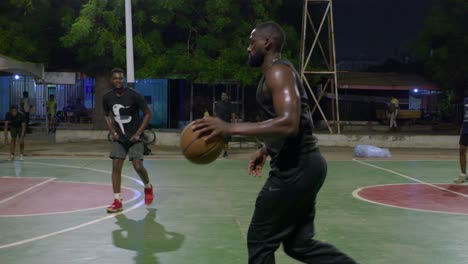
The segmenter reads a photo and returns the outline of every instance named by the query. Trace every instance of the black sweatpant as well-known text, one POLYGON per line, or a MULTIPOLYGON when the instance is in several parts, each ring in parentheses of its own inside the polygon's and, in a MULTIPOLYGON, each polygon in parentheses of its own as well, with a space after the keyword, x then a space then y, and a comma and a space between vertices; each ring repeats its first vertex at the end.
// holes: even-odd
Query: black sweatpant
POLYGON ((305 263, 322 264, 355 264, 356 262, 333 246, 313 239, 314 233, 315 199, 326 177, 327 169, 326 162, 318 150, 307 154, 302 154, 295 168, 282 171, 273 167, 267 181, 257 197, 255 209, 248 233, 248 241, 249 264, 275 264, 274 253, 282 243, 286 254, 295 259, 305 263))

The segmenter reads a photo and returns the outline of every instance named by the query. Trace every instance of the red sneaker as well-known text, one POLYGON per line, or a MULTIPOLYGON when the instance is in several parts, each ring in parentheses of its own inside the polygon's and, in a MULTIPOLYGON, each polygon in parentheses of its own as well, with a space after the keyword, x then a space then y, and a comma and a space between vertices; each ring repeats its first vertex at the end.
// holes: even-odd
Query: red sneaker
POLYGON ((145 196, 145 204, 148 205, 152 203, 154 197, 153 192, 153 187, 152 184, 149 188, 145 188, 144 190, 145 196))
POLYGON ((114 199, 114 201, 111 205, 107 207, 107 212, 110 213, 114 213, 119 212, 123 210, 122 203, 122 202, 117 199, 114 199))

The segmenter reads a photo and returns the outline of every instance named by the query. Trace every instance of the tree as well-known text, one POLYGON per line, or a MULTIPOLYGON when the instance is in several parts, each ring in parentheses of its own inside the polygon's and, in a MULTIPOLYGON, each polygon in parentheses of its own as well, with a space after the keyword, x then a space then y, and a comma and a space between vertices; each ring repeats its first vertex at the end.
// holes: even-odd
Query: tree
POLYGON ((464 0, 439 0, 435 5, 431 13, 426 20, 425 28, 414 47, 419 61, 423 66, 423 71, 426 76, 443 88, 445 96, 443 103, 446 107, 440 110, 450 111, 450 105, 461 100, 466 89, 468 89, 468 30, 466 26, 468 23, 468 2, 464 0))
MULTIPOLYGON (((256 23, 274 19, 283 4, 281 0, 241 0, 237 1, 219 0, 141 0, 132 2, 136 78, 157 77, 167 77, 173 74, 185 74, 191 76, 191 79, 212 82, 219 80, 234 80, 242 84, 251 84, 255 82, 259 72, 252 70, 246 66, 248 38, 250 31, 256 23)), ((103 1, 91 0, 83 6, 80 13, 73 23, 68 24, 68 33, 61 39, 65 47, 76 49, 78 53, 78 59, 82 63, 84 71, 96 77, 96 117, 102 117, 101 99, 108 86, 106 82, 107 74, 112 67, 125 67, 125 45, 124 0, 111 0, 103 1)), ((292 27, 286 25, 285 28, 293 50, 298 58, 298 35, 292 27)), ((103 124, 98 118, 97 124, 103 124)))
POLYGON ((61 23, 74 16, 82 5, 83 0, 9 0, 7 1, 0 1, 0 53, 19 60, 29 61, 43 63, 49 68, 72 67, 75 56, 72 51, 61 46, 60 37, 66 33, 61 23))

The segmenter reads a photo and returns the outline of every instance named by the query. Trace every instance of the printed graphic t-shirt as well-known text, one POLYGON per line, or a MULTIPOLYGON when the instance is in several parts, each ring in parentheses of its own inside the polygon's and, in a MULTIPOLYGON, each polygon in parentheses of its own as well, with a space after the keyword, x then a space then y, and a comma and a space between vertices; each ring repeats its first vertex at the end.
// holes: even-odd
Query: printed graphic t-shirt
POLYGON ((136 133, 140 126, 142 121, 140 115, 140 111, 144 111, 148 107, 144 97, 133 89, 124 88, 122 95, 118 96, 114 90, 111 91, 105 94, 103 98, 103 108, 105 112, 112 113, 112 117, 114 122, 114 127, 119 135, 129 139, 136 133))

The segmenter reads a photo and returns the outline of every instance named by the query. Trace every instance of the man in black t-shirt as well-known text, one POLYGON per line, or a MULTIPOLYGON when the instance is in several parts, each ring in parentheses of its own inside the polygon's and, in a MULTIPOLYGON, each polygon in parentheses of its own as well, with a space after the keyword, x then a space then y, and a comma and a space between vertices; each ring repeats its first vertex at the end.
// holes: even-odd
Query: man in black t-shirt
POLYGON ((19 136, 20 153, 19 160, 24 160, 24 138, 26 130, 26 119, 24 115, 18 111, 17 106, 11 106, 10 111, 6 114, 5 119, 5 125, 4 129, 5 143, 6 145, 8 142, 8 128, 10 127, 11 142, 10 147, 10 153, 8 156, 8 160, 13 160, 14 158, 16 146, 17 139, 19 136))
POLYGON ((465 92, 465 97, 463 102, 464 110, 464 116, 462 125, 460 133, 459 146, 459 159, 460 167, 461 173, 460 171, 460 176, 453 181, 456 183, 462 183, 468 181, 468 177, 466 173, 466 151, 468 144, 468 90, 466 91, 465 92))
MULTIPOLYGON (((233 123, 235 123, 236 118, 234 109, 232 104, 229 100, 227 93, 223 92, 221 96, 222 100, 215 103, 215 105, 214 116, 217 117, 226 122, 233 123)), ((224 136, 224 152, 223 157, 227 157, 228 156, 227 152, 229 144, 231 140, 231 136, 224 136)))
POLYGON ((114 202, 107 208, 107 212, 112 213, 122 211, 122 200, 120 192, 121 186, 121 173, 124 161, 127 155, 132 163, 135 170, 138 174, 145 185, 145 203, 150 205, 153 199, 153 189, 150 183, 147 171, 143 166, 144 152, 144 144, 140 139, 141 135, 152 117, 152 113, 145 100, 142 95, 132 89, 125 87, 124 82, 124 71, 121 69, 113 69, 111 73, 111 81, 113 88, 110 92, 106 93, 103 98, 103 106, 106 124, 113 136, 112 150, 109 157, 113 160, 112 175, 112 182, 114 194, 114 202), (140 111, 144 112, 144 118, 140 119, 140 111))

